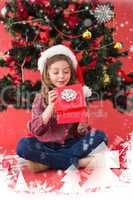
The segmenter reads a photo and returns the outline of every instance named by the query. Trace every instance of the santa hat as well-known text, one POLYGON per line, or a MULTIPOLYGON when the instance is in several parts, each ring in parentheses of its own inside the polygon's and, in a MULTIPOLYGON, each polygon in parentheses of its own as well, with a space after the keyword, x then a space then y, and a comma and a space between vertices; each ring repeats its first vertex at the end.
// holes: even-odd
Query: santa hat
POLYGON ((42 75, 43 71, 43 70, 46 65, 47 59, 48 59, 56 55, 59 55, 60 54, 68 56, 71 60, 73 65, 73 67, 75 70, 79 81, 83 86, 84 95, 87 97, 91 96, 92 94, 91 89, 87 86, 84 84, 83 74, 79 65, 78 66, 78 62, 75 55, 74 54, 69 48, 63 45, 60 44, 58 45, 53 46, 42 52, 40 58, 38 60, 38 69, 42 75))

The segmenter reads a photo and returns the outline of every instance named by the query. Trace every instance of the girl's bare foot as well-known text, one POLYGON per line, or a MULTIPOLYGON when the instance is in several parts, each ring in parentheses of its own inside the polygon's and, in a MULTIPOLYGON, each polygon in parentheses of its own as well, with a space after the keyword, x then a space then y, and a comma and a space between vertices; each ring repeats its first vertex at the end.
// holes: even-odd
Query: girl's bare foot
POLYGON ((90 164, 91 166, 91 164, 95 158, 93 157, 95 156, 87 156, 89 157, 82 158, 79 160, 79 164, 78 167, 81 168, 89 167, 90 164))
POLYGON ((28 160, 27 163, 28 167, 30 170, 31 171, 35 173, 44 171, 48 169, 48 166, 47 165, 36 162, 35 162, 28 160))
POLYGON ((94 168, 105 167, 106 165, 105 160, 105 156, 104 156, 102 151, 94 154, 92 154, 86 157, 79 160, 79 167, 83 168, 87 167, 90 168, 94 168))

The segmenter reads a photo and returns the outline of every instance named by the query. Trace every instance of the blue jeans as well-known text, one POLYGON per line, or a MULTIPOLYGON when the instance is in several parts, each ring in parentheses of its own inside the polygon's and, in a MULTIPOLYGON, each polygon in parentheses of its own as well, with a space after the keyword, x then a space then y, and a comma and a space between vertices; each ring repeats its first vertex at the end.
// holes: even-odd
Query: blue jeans
POLYGON ((32 161, 37 162, 48 165, 50 169, 62 169, 64 170, 68 168, 72 164, 76 166, 78 165, 78 162, 80 158, 84 158, 85 157, 90 153, 99 145, 103 142, 107 145, 107 138, 105 134, 101 131, 99 130, 94 131, 96 132, 91 133, 91 131, 86 134, 85 136, 82 136, 78 138, 70 139, 66 140, 64 144, 61 144, 53 142, 41 142, 34 137, 27 138, 23 138, 18 142, 16 150, 17 154, 21 157, 27 160, 31 160, 32 161))

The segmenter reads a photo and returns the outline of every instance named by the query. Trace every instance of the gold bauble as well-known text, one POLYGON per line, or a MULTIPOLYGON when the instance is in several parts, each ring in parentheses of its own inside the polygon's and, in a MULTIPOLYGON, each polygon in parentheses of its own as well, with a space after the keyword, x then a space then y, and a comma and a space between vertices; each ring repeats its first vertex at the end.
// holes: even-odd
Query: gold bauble
POLYGON ((92 35, 92 33, 88 30, 86 30, 82 35, 83 38, 87 40, 91 39, 92 35))
POLYGON ((109 66, 104 65, 103 68, 104 71, 107 71, 108 67, 109 66))
POLYGON ((114 46, 115 49, 121 49, 123 47, 122 43, 118 42, 116 42, 114 46))
POLYGON ((108 85, 111 81, 111 79, 109 75, 108 74, 104 74, 103 81, 103 82, 104 85, 108 85))

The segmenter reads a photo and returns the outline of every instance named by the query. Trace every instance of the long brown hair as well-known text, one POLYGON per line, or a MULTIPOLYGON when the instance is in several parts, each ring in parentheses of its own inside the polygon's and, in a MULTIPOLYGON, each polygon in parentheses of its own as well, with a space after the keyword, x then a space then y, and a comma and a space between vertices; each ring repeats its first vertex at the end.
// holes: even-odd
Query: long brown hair
POLYGON ((59 54, 47 59, 46 67, 45 65, 43 71, 41 78, 42 82, 41 93, 43 96, 45 101, 47 101, 44 103, 48 103, 48 91, 52 90, 52 88, 53 90, 55 86, 50 82, 48 75, 48 67, 54 63, 61 60, 65 61, 69 64, 71 72, 71 77, 68 83, 68 85, 74 84, 74 83, 78 82, 76 78, 76 73, 74 69, 73 64, 71 60, 68 56, 61 54, 59 54))

